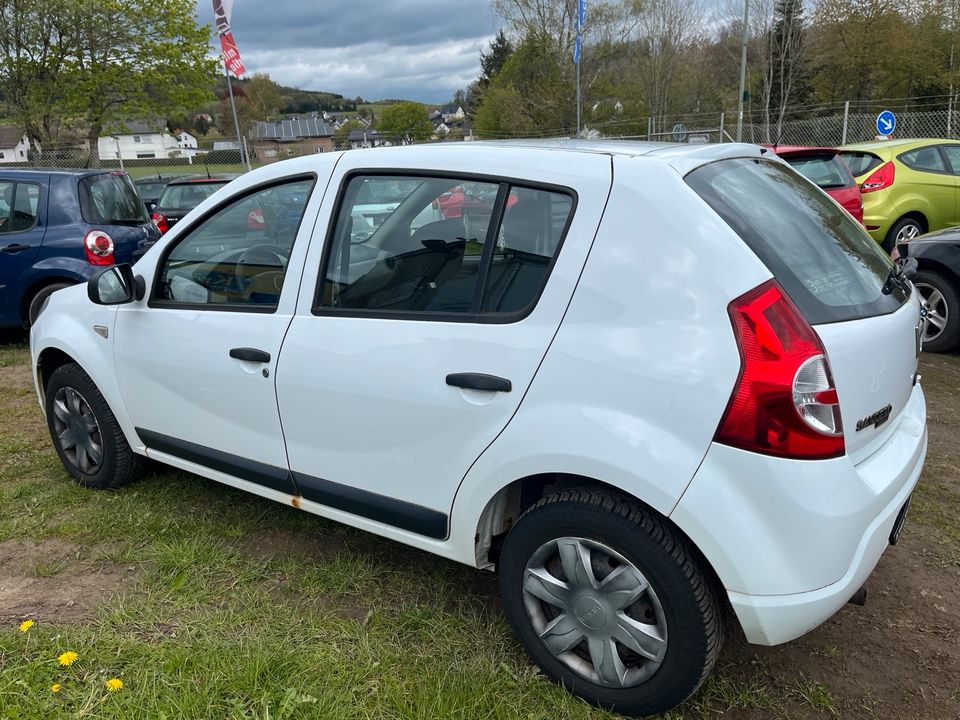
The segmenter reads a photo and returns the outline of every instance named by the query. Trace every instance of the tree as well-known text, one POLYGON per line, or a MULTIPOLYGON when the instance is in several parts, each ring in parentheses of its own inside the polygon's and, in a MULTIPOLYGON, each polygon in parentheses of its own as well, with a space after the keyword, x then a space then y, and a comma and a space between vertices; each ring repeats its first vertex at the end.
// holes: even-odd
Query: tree
POLYGON ((199 105, 210 96, 218 62, 209 57, 210 27, 197 25, 194 0, 77 0, 72 5, 78 44, 69 53, 64 103, 65 111, 85 117, 91 149, 91 165, 98 165, 97 140, 104 130, 132 116, 156 116, 199 105))
POLYGON ((23 127, 33 142, 48 142, 55 138, 58 127, 63 96, 66 89, 63 77, 69 53, 76 47, 76 34, 68 12, 69 0, 1 0, 0 5, 0 88, 14 120, 23 127))
POLYGON ((405 101, 384 108, 380 115, 379 126, 381 133, 391 136, 399 142, 406 144, 414 142, 428 140, 433 132, 433 127, 428 118, 425 106, 420 103, 405 101))
POLYGON ((501 28, 490 44, 488 52, 481 52, 480 59, 481 67, 480 84, 486 87, 501 70, 515 49, 501 28))

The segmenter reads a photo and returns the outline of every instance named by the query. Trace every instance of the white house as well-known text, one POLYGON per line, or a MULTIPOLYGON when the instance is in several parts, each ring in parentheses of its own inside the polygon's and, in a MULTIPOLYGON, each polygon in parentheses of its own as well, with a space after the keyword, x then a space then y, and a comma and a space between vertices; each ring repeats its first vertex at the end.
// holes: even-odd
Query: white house
POLYGON ((442 118, 443 122, 449 125, 463 121, 466 116, 462 106, 450 104, 442 109, 442 118))
POLYGON ((180 130, 177 136, 178 147, 182 150, 185 157, 192 158, 197 154, 198 148, 198 142, 196 137, 186 131, 180 130))
POLYGON ((98 142, 99 157, 106 160, 120 158, 124 160, 183 157, 190 159, 195 153, 189 153, 180 146, 178 139, 166 130, 166 121, 162 119, 154 120, 134 120, 126 122, 122 131, 99 137, 98 142))
POLYGON ((11 164, 15 163, 26 164, 28 160, 28 152, 31 145, 28 137, 22 128, 14 126, 2 126, 0 130, 0 164, 11 164))

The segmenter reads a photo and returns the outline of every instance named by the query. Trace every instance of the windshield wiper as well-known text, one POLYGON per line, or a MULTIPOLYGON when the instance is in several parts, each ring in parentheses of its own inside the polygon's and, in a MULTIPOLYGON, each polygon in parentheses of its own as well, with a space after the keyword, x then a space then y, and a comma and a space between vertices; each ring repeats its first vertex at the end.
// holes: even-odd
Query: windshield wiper
POLYGON ((902 292, 910 294, 910 279, 917 273, 917 262, 915 258, 903 257, 895 260, 880 291, 885 295, 890 295, 895 288, 899 288, 902 292))

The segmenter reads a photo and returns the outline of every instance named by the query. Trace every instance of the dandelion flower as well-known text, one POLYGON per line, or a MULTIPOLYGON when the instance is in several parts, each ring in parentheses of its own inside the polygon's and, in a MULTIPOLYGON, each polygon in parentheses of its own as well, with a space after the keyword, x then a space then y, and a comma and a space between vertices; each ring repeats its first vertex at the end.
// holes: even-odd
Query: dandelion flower
POLYGON ((67 651, 58 656, 58 663, 62 666, 69 666, 73 664, 78 658, 78 653, 71 651, 67 651))
POLYGON ((115 692, 120 690, 123 686, 123 681, 118 678, 111 678, 106 681, 105 684, 109 692, 115 692))
POLYGON ((25 633, 35 624, 33 620, 27 619, 22 622, 19 626, 20 632, 25 633))
POLYGON ((56 693, 60 692, 62 686, 58 683, 54 683, 50 688, 51 692, 56 693))

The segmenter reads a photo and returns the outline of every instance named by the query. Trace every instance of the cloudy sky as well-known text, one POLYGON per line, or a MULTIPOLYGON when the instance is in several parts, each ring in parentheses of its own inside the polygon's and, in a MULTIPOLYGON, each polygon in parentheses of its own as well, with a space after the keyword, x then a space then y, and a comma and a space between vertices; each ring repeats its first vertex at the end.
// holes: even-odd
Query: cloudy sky
MULTIPOLYGON (((304 89, 336 92, 348 97, 362 96, 367 99, 406 98, 430 103, 448 100, 456 89, 464 87, 479 74, 479 54, 495 33, 496 22, 488 0, 356 0, 352 2, 324 3, 299 0, 235 0, 231 24, 247 73, 264 72, 282 84, 304 89)), ((200 22, 213 24, 212 0, 198 0, 200 22)))

